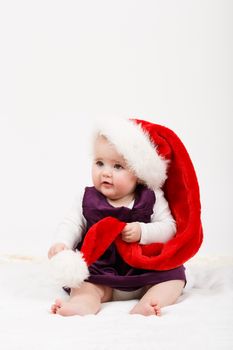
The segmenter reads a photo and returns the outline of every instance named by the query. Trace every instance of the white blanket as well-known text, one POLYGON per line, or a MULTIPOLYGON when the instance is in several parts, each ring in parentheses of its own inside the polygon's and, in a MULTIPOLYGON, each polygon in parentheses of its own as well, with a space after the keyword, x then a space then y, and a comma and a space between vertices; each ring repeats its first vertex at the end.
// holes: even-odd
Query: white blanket
POLYGON ((46 259, 15 256, 6 256, 0 255, 0 264, 1 285, 0 290, 0 345, 2 350, 33 350, 96 349, 100 350, 109 349, 133 349, 165 349, 193 349, 228 350, 233 349, 233 259, 228 257, 218 258, 196 258, 186 264, 188 283, 181 298, 177 304, 164 308, 161 317, 153 316, 146 317, 138 315, 128 315, 129 311, 137 301, 135 300, 104 303, 98 315, 65 317, 54 315, 49 312, 50 306, 56 297, 67 297, 64 292, 51 283, 47 270, 46 259))

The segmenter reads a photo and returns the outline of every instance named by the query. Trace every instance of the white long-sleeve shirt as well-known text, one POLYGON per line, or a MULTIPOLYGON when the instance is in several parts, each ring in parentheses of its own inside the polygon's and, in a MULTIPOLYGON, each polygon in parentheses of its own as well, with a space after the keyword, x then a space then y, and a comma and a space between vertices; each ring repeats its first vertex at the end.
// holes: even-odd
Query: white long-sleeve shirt
MULTIPOLYGON (((175 221, 171 213, 167 200, 165 199, 163 191, 160 189, 155 192, 156 200, 154 205, 153 212, 150 223, 144 223, 140 222, 141 231, 141 235, 140 244, 161 243, 165 243, 169 240, 175 235, 176 231, 176 226, 175 221)), ((82 237, 82 233, 86 226, 86 220, 83 215, 82 210, 82 204, 83 192, 81 195, 77 196, 74 203, 72 207, 65 217, 63 221, 59 224, 57 229, 55 233, 55 243, 63 243, 67 245, 71 249, 80 241, 82 237)), ((133 207, 134 201, 127 207, 131 208, 133 207)))

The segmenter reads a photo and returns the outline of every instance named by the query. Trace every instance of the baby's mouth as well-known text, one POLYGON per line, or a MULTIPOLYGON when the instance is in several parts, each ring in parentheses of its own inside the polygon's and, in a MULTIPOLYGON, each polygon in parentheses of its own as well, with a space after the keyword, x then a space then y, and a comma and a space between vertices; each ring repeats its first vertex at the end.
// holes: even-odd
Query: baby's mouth
POLYGON ((102 181, 102 185, 111 186, 112 186, 112 183, 111 183, 107 181, 102 181))

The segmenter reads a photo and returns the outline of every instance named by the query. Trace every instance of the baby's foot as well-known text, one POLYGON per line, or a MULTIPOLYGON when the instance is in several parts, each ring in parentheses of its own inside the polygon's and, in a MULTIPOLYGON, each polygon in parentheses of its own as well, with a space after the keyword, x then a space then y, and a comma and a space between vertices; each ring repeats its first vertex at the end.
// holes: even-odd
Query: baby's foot
POLYGON ((75 301, 68 300, 70 301, 63 301, 59 299, 57 299, 55 300, 55 304, 53 304, 51 308, 51 312, 54 314, 58 314, 64 316, 83 315, 82 308, 80 308, 79 304, 74 302, 75 301))
POLYGON ((64 316, 71 316, 78 315, 82 316, 90 314, 94 314, 97 313, 98 309, 94 310, 90 307, 89 303, 82 302, 84 301, 77 298, 71 298, 71 299, 67 301, 63 301, 59 299, 56 299, 55 304, 52 305, 51 310, 52 313, 57 314, 64 316))
POLYGON ((152 307, 154 310, 155 315, 157 316, 161 316, 161 309, 159 305, 157 304, 153 305, 152 306, 152 307))
POLYGON ((157 304, 141 303, 141 305, 140 302, 130 311, 130 314, 140 314, 146 316, 156 315, 157 316, 161 316, 161 309, 159 305, 157 304))
POLYGON ((62 300, 58 299, 56 299, 55 302, 51 307, 51 313, 55 314, 59 312, 57 311, 61 308, 62 304, 62 300))

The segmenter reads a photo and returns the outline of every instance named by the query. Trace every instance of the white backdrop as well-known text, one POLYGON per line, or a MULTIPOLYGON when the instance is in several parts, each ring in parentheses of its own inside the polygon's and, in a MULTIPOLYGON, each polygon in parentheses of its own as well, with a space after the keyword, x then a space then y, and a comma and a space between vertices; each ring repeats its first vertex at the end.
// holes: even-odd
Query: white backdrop
POLYGON ((97 116, 120 116, 137 117, 168 126, 178 134, 188 149, 198 175, 203 209, 202 216, 205 238, 200 254, 215 254, 228 255, 232 253, 232 178, 232 127, 233 36, 232 14, 233 2, 225 0, 104 0, 94 1, 6 0, 0 3, 0 157, 1 164, 0 177, 0 253, 46 254, 56 226, 72 203, 74 197, 80 186, 90 185, 88 146, 87 141, 92 120, 97 116))

